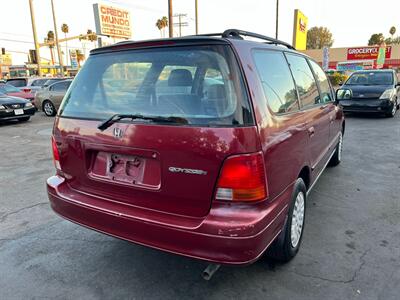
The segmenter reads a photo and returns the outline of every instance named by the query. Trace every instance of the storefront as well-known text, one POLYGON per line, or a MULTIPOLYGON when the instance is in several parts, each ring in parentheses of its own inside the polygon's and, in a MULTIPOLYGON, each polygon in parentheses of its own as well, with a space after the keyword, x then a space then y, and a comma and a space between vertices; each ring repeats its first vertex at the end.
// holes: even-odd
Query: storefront
MULTIPOLYGON (((379 50, 379 46, 365 47, 335 48, 329 48, 329 59, 328 63, 329 69, 332 69, 345 72, 348 71, 350 72, 363 69, 373 69, 377 68, 377 61, 379 50)), ((400 45, 393 45, 386 48, 385 63, 381 66, 378 67, 388 68, 400 70, 400 45)), ((323 64, 323 49, 318 50, 305 50, 303 52, 315 59, 318 63, 323 64)))

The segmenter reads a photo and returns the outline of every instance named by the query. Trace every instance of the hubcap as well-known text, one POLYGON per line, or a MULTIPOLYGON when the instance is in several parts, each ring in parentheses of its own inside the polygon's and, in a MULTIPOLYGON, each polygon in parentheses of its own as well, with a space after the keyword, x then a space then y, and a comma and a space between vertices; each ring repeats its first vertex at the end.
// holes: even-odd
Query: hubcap
POLYGON ((293 248, 297 247, 298 243, 299 243, 303 228, 304 222, 304 216, 305 208, 304 210, 305 200, 304 193, 300 191, 296 198, 292 216, 291 225, 291 243, 293 248))
POLYGON ((338 160, 341 161, 342 150, 343 146, 343 136, 341 132, 339 138, 338 150, 337 148, 338 152, 338 160))
POLYGON ((52 103, 46 102, 44 105, 44 109, 46 114, 51 115, 53 114, 53 108, 51 104, 52 103))

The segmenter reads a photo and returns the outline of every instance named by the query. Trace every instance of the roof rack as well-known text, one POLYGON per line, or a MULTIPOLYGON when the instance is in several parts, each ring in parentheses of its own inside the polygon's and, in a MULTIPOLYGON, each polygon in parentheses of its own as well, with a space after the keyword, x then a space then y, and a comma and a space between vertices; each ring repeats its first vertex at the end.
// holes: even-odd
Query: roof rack
POLYGON ((293 50, 296 50, 293 46, 283 41, 273 38, 259 34, 242 30, 234 29, 228 29, 221 33, 200 34, 199 36, 221 36, 224 38, 243 39, 242 35, 243 36, 247 36, 256 38, 267 41, 270 44, 281 45, 293 50))

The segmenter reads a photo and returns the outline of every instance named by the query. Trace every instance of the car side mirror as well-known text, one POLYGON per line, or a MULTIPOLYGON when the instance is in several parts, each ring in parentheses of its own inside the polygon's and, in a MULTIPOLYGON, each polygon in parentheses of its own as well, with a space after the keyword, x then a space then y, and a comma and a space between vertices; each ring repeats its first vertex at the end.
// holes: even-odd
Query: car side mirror
POLYGON ((336 92, 336 103, 338 103, 342 100, 347 100, 351 99, 353 95, 352 90, 348 89, 338 89, 336 92))

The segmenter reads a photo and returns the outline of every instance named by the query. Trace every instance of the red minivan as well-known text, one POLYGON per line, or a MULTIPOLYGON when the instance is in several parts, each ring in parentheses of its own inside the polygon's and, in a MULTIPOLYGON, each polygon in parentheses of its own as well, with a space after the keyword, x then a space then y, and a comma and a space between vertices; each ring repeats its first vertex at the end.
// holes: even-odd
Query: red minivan
POLYGON ((301 243, 308 193, 326 166, 340 164, 345 121, 341 108, 337 105, 332 87, 319 65, 284 42, 253 33, 237 30, 228 30, 221 34, 133 42, 129 41, 93 50, 67 92, 55 120, 52 141, 56 174, 47 180, 48 197, 54 211, 68 220, 109 235, 154 248, 215 263, 243 265, 255 262, 265 251, 284 262, 295 256, 301 243), (246 36, 258 38, 263 42, 244 40, 246 36))

